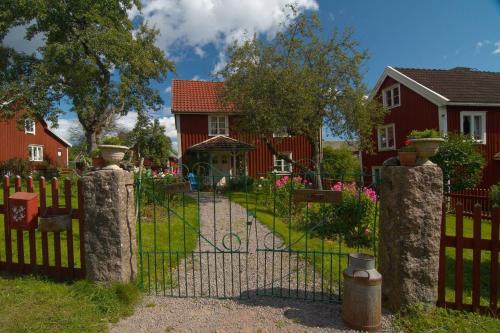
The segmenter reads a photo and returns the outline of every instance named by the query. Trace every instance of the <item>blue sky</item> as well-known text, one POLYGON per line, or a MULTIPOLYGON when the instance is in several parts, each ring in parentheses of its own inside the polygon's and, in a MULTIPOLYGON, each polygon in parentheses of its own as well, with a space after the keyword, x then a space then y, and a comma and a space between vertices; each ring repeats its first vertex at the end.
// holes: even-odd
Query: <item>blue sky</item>
MULTIPOLYGON (((354 29, 354 37, 360 44, 360 49, 366 49, 371 57, 364 65, 365 81, 369 88, 373 87, 385 66, 417 67, 422 68, 450 68, 458 66, 472 67, 481 70, 500 71, 500 0, 422 0, 416 1, 398 0, 373 0, 369 1, 353 0, 296 0, 301 11, 317 11, 327 34, 335 27, 341 30, 348 28, 354 29)), ((251 35, 255 32, 264 38, 273 37, 283 17, 282 7, 288 0, 250 0, 246 1, 230 0, 144 0, 142 14, 132 10, 129 17, 134 18, 140 15, 160 29, 161 35, 157 44, 176 62, 177 73, 169 76, 166 82, 153 85, 160 91, 165 102, 165 109, 160 113, 155 114, 167 128, 167 134, 175 140, 175 133, 170 108, 171 99, 170 92, 171 79, 210 79, 212 72, 225 61, 224 49, 231 40, 243 40, 246 31, 251 35)), ((67 128, 75 125, 74 115, 67 114, 62 117, 58 131, 63 136, 67 136, 67 128)), ((135 114, 131 114, 119 121, 125 127, 133 126, 135 114)), ((14 33, 5 40, 19 47, 26 47, 25 41, 17 41, 14 33)))

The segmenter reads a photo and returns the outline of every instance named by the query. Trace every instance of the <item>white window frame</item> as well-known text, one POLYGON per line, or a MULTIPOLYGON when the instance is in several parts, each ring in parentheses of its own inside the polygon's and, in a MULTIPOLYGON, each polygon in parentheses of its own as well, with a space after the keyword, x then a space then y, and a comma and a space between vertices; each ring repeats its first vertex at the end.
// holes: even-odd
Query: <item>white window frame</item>
MULTIPOLYGON (((287 163, 284 158, 283 160, 282 158, 278 159, 276 155, 273 155, 273 172, 277 173, 278 174, 288 174, 292 173, 293 169, 293 167, 292 163, 287 163)), ((292 156, 293 156, 292 152, 283 152, 285 153, 280 153, 280 155, 288 155, 289 159, 292 160, 292 156)))
POLYGON ((36 131, 36 123, 35 121, 30 119, 26 119, 24 123, 25 134, 30 134, 35 135, 36 131), (30 125, 32 126, 29 126, 30 125))
POLYGON ((471 118, 471 129, 473 133, 475 126, 475 122, 474 117, 476 116, 480 116, 481 118, 481 127, 482 131, 480 137, 482 138, 474 140, 478 143, 482 144, 486 144, 487 137, 486 126, 486 111, 461 111, 460 114, 460 131, 463 135, 464 131, 464 117, 466 116, 470 116, 471 118))
POLYGON ((383 103, 384 107, 391 109, 391 108, 398 107, 401 105, 401 93, 400 84, 395 84, 382 90, 382 95, 383 103), (399 99, 397 104, 394 103, 394 90, 397 89, 398 93, 399 99), (390 99, 390 104, 389 106, 389 102, 387 99, 386 92, 390 91, 391 96, 390 99))
POLYGON ((287 127, 284 126, 279 132, 273 132, 273 138, 283 138, 290 137, 287 127))
POLYGON ((381 179, 382 166, 372 166, 372 183, 377 184, 379 184, 379 182, 381 179), (379 174, 379 178, 377 180, 376 173, 378 169, 379 174))
POLYGON ((222 115, 209 115, 208 118, 208 136, 224 135, 228 136, 229 132, 228 116, 222 115), (220 120, 224 118, 224 128, 220 128, 220 120), (215 122, 216 126, 214 129, 212 126, 212 122, 214 118, 216 118, 215 122))
POLYGON ((381 151, 386 151, 395 150, 396 146, 395 123, 390 123, 392 124, 388 124, 381 126, 380 125, 377 129, 377 136, 378 150, 381 151), (387 142, 387 146, 383 147, 380 133, 380 129, 385 131, 386 138, 388 138, 388 134, 391 127, 392 127, 393 143, 393 145, 389 146, 387 142))
POLYGON ((43 146, 41 145, 29 145, 28 148, 28 157, 29 161, 38 162, 44 161, 43 160, 43 146), (35 153, 35 151, 38 151, 38 153, 35 153))

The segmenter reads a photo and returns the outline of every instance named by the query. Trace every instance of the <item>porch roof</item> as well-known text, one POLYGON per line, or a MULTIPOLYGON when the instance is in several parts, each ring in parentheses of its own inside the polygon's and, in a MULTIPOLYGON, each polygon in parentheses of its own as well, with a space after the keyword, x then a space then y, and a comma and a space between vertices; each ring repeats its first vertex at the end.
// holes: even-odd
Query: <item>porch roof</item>
POLYGON ((196 144, 188 148, 189 151, 197 152, 204 151, 248 151, 256 149, 254 146, 242 141, 222 135, 218 135, 196 144))

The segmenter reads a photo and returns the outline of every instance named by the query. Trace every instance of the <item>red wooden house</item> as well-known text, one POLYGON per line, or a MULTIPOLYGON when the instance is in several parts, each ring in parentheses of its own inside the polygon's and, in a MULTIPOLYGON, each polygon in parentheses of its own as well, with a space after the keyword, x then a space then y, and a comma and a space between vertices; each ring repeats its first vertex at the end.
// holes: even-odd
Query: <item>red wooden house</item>
MULTIPOLYGON (((226 108, 218 103, 218 91, 223 83, 217 82, 182 80, 174 80, 172 86, 172 112, 175 116, 175 123, 177 131, 177 136, 179 164, 190 166, 207 166, 207 175, 220 177, 220 182, 226 182, 224 175, 232 176, 245 174, 254 177, 260 176, 270 172, 285 174, 298 171, 284 159, 274 156, 266 145, 257 136, 238 132, 236 128, 237 111, 226 108)), ((310 164, 312 148, 304 136, 290 136, 285 133, 279 133, 270 138, 280 154, 285 154, 295 161, 302 161, 306 166, 310 164)))
POLYGON ((17 125, 17 117, 6 121, 0 121, 0 162, 15 158, 26 159, 32 162, 35 168, 44 162, 48 162, 52 165, 60 167, 68 167, 68 148, 71 144, 51 131, 45 121, 26 121, 23 129, 19 129, 17 125))
POLYGON ((403 68, 387 67, 379 79, 370 97, 379 99, 390 111, 386 117, 383 125, 378 128, 374 134, 373 139, 376 143, 375 154, 362 153, 362 163, 365 171, 377 176, 384 160, 397 154, 397 149, 401 148, 408 135, 412 130, 437 129, 443 134, 454 132, 469 134, 473 136, 485 157, 487 164, 483 171, 483 178, 480 187, 488 187, 500 181, 500 73, 479 71, 468 68, 460 67, 447 70, 403 68))

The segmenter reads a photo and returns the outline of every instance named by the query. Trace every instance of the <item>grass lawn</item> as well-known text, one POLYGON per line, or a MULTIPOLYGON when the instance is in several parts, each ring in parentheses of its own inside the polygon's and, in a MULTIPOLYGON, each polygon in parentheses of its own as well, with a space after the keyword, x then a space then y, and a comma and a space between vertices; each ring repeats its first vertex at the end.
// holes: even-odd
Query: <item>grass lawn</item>
POLYGON ((40 278, 28 277, 18 277, 14 278, 0 277, 0 331, 6 332, 107 332, 108 322, 115 322, 121 317, 132 314, 134 305, 140 299, 140 291, 133 285, 116 284, 108 287, 101 286, 85 281, 79 281, 71 284, 57 283, 40 278))

